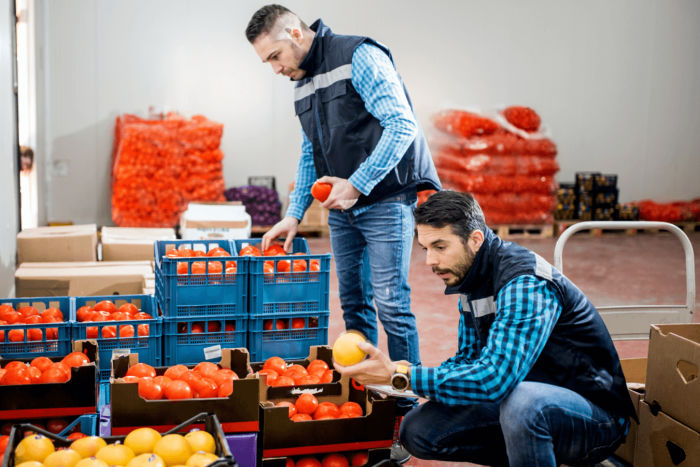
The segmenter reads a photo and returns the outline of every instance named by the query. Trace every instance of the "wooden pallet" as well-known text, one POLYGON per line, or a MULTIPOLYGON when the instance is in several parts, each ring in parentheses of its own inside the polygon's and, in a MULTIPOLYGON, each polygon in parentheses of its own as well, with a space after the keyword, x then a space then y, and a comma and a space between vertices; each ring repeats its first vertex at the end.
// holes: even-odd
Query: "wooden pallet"
MULTIPOLYGON (((641 229, 636 228, 624 229, 590 229, 579 233, 588 233, 592 236, 600 236, 604 234, 622 234, 632 236, 636 235, 639 233, 658 233, 660 229, 641 229)), ((680 222, 676 223, 672 223, 683 230, 686 234, 700 231, 700 222, 680 222)), ((578 220, 567 220, 565 221, 555 221, 554 228, 554 235, 559 236, 565 229, 574 224, 582 222, 578 220)))
POLYGON ((501 224, 491 226, 491 228, 501 239, 516 238, 551 238, 553 235, 553 224, 524 224, 520 225, 516 224, 501 224))

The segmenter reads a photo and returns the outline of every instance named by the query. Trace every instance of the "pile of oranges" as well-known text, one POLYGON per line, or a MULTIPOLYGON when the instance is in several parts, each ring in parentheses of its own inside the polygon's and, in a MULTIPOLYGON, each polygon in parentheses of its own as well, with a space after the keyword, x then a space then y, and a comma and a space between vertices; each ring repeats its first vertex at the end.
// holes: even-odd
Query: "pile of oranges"
MULTIPOLYGON (((186 274, 204 274, 208 272, 210 274, 222 274, 224 271, 224 265, 219 261, 195 261, 190 263, 186 262, 178 262, 177 267, 177 274, 181 275, 186 274)), ((166 252, 165 257, 170 258, 184 258, 205 257, 209 258, 216 257, 231 257, 232 255, 222 247, 214 247, 206 253, 200 250, 193 250, 188 248, 174 249, 170 249, 166 252)), ((235 274, 237 271, 237 265, 236 261, 225 261, 225 274, 235 274)))
POLYGON ((217 364, 210 362, 200 362, 191 371, 187 366, 179 364, 169 367, 163 375, 158 376, 154 367, 144 363, 138 363, 131 366, 124 377, 115 382, 120 383, 138 383, 138 394, 146 400, 159 400, 163 399, 176 400, 200 398, 217 398, 228 397, 233 391, 233 381, 238 379, 238 375, 233 370, 226 368, 220 368, 217 364))
MULTIPOLYGON (((78 322, 93 322, 114 321, 137 320, 150 320, 154 318, 151 315, 138 309, 133 303, 124 303, 118 308, 111 300, 104 300, 96 303, 94 306, 86 305, 79 308, 76 312, 76 317, 78 322)), ((118 332, 116 324, 115 325, 102 326, 101 333, 96 326, 91 326, 86 328, 86 337, 89 339, 100 338, 129 338, 135 336, 134 325, 120 325, 118 332)), ((140 337, 144 337, 149 336, 149 324, 138 324, 136 334, 140 337)))
POLYGON ((54 362, 46 356, 35 357, 30 364, 19 361, 11 361, 6 364, 4 368, 0 368, 0 385, 18 385, 52 383, 63 383, 68 382, 71 378, 71 367, 79 367, 90 362, 89 358, 84 354, 76 351, 67 355, 59 362, 54 362))
MULTIPOLYGON (((25 306, 21 307, 16 311, 11 304, 2 304, 0 307, 0 325, 38 324, 63 322, 64 318, 63 314, 59 308, 46 308, 43 312, 39 312, 38 309, 32 306, 25 306)), ((10 342, 21 342, 25 341, 25 331, 21 329, 13 329, 8 332, 6 337, 4 330, 0 330, 0 343, 6 340, 10 342)), ((28 328, 26 332, 26 340, 31 341, 41 341, 44 336, 42 330, 37 328, 28 328)), ((46 340, 54 340, 58 339, 58 328, 46 328, 46 340)))
POLYGON ((318 359, 312 360, 307 367, 297 364, 288 365, 281 357, 274 356, 267 359, 264 363, 262 369, 256 373, 260 375, 266 375, 267 386, 288 386, 331 383, 333 380, 333 371, 325 361, 318 359))

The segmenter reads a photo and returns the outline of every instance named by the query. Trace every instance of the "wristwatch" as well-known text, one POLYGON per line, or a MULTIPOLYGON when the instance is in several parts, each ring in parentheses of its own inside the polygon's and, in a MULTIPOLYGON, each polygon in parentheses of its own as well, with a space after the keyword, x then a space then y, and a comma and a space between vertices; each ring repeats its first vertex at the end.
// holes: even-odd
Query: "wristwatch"
POLYGON ((396 390, 401 391, 408 389, 410 384, 409 375, 409 367, 405 365, 398 364, 394 373, 391 378, 391 383, 392 387, 396 390))

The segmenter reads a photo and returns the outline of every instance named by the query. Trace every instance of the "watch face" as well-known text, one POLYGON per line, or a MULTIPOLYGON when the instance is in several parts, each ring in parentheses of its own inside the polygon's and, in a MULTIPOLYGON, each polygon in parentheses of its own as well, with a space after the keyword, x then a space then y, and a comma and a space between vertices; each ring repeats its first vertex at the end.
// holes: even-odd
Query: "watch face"
POLYGON ((408 386, 408 378, 403 374, 395 374, 392 378, 391 383, 393 388, 397 390, 405 390, 408 386))

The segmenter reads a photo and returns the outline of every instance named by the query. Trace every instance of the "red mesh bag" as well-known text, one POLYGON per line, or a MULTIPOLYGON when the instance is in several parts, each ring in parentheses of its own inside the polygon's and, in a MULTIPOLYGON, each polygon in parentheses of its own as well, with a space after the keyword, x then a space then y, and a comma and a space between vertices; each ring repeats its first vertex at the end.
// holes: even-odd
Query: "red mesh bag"
POLYGON ((539 129, 541 122, 539 115, 532 109, 528 107, 518 106, 512 106, 507 108, 502 112, 507 121, 516 127, 529 132, 534 132, 539 129))
POLYGON ((112 218, 117 226, 146 227, 173 227, 178 223, 180 216, 190 201, 225 201, 223 193, 225 188, 222 169, 223 154, 219 148, 224 125, 207 120, 204 116, 195 116, 188 120, 177 114, 169 114, 161 119, 144 119, 128 114, 116 118, 112 171, 112 218))
POLYGON ((447 110, 440 113, 434 117, 433 121, 436 128, 446 133, 460 137, 471 137, 477 135, 483 135, 492 133, 498 129, 500 125, 492 120, 470 112, 458 110, 447 110))

